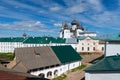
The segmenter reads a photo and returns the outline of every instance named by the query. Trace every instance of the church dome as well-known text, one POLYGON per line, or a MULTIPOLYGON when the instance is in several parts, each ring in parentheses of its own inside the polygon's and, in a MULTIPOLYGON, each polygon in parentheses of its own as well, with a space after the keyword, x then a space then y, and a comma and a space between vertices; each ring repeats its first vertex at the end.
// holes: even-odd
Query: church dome
POLYGON ((80 24, 77 24, 77 29, 85 30, 84 29, 80 24))
POLYGON ((79 23, 75 20, 74 19, 71 23, 71 25, 77 25, 79 23))
POLYGON ((77 25, 77 29, 85 30, 84 29, 76 20, 73 20, 71 23, 71 25, 77 25))
POLYGON ((67 23, 63 23, 65 24, 63 25, 64 29, 68 29, 68 24, 67 23))
POLYGON ((22 36, 25 37, 28 35, 25 33, 24 32, 22 36))

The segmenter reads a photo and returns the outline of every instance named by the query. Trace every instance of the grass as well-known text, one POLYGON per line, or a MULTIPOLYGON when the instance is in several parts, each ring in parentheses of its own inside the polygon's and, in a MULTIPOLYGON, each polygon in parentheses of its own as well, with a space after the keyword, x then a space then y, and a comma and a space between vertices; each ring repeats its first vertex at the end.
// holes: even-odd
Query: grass
POLYGON ((12 53, 0 53, 0 59, 5 58, 11 60, 15 59, 14 58, 14 54, 12 53))
POLYGON ((62 80, 66 78, 68 76, 64 74, 62 74, 62 75, 57 77, 51 80, 62 80))
POLYGON ((80 66, 71 70, 71 72, 73 72, 84 69, 87 65, 84 64, 80 66))

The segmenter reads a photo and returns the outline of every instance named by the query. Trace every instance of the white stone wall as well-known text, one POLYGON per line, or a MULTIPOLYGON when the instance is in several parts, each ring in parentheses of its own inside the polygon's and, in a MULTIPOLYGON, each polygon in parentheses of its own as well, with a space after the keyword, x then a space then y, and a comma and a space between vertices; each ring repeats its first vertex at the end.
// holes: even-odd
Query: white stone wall
POLYGON ((0 52, 11 52, 14 47, 12 42, 0 42, 0 52))
POLYGON ((120 44, 109 44, 109 42, 106 46, 106 54, 104 55, 109 56, 110 56, 119 54, 120 56, 120 44))
POLYGON ((77 61, 75 62, 74 62, 62 65, 52 68, 41 70, 33 72, 30 73, 30 74, 38 76, 42 73, 45 75, 45 78, 48 78, 47 74, 48 72, 52 72, 52 74, 50 78, 54 78, 61 75, 62 74, 68 71, 69 70, 70 70, 79 66, 81 66, 81 61, 77 61), (57 74, 57 76, 54 74, 56 70, 58 71, 57 74))
POLYGON ((85 80, 120 80, 120 73, 85 73, 85 80))
POLYGON ((24 44, 21 42, 0 42, 0 52, 8 53, 10 53, 8 52, 13 53, 15 48, 26 47, 32 47, 45 46, 57 46, 64 45, 69 45, 67 44, 66 44, 62 43, 64 44, 57 43, 43 44, 24 44))
POLYGON ((45 46, 55 46, 66 45, 70 45, 78 52, 98 52, 102 51, 102 47, 104 47, 104 44, 99 44, 99 40, 95 40, 88 38, 84 39, 86 40, 78 40, 80 41, 76 44, 68 44, 62 43, 64 44, 57 43, 43 44, 24 44, 21 42, 0 42, 0 52, 7 52, 5 53, 10 52, 12 52, 13 53, 15 48, 26 47, 30 47, 45 46), (95 47, 95 50, 93 50, 93 47, 95 47), (85 50, 82 50, 82 46, 84 49, 85 50), (89 51, 88 49, 89 46, 89 51))

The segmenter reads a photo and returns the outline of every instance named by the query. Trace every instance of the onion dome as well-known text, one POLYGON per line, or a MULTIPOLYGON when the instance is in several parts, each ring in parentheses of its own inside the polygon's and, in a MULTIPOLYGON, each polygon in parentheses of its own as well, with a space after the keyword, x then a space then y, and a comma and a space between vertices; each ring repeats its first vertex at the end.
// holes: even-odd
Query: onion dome
POLYGON ((68 24, 66 23, 64 23, 63 27, 64 29, 68 29, 68 24))
POLYGON ((85 30, 84 29, 80 24, 77 24, 77 29, 85 30))
POLYGON ((28 35, 25 33, 24 32, 22 36, 25 37, 28 35))
POLYGON ((71 25, 77 25, 79 23, 75 20, 74 19, 71 23, 71 25))
POLYGON ((76 20, 73 20, 71 23, 71 25, 77 25, 77 29, 85 30, 84 29, 76 20))

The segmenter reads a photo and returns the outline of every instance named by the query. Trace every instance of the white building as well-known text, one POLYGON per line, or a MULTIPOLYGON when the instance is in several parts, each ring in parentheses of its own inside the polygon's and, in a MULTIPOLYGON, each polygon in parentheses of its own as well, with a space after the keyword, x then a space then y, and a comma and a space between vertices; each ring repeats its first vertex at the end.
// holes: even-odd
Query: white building
POLYGON ((91 36, 92 37, 88 36, 79 36, 78 39, 77 52, 100 52, 100 53, 104 51, 104 43, 100 43, 102 42, 104 42, 99 39, 99 38, 91 36))
POLYGON ((86 69, 85 70, 85 80, 120 80, 120 56, 119 52, 120 54, 120 48, 119 50, 120 44, 120 38, 119 34, 117 35, 111 36, 106 39, 105 40, 105 44, 106 42, 105 47, 105 57, 101 60, 95 64, 94 64, 86 69))
POLYGON ((101 60, 95 64, 94 64, 85 70, 85 80, 120 80, 120 56, 119 55, 116 55, 112 56, 108 56, 101 60))
POLYGON ((76 38, 68 38, 64 39, 62 38, 46 37, 14 37, 10 38, 12 37, 8 38, 10 37, 4 38, 0 38, 0 52, 7 53, 13 53, 15 48, 28 47, 44 46, 53 46, 66 45, 70 45, 78 52, 102 52, 103 50, 104 45, 102 44, 100 44, 100 40, 99 39, 95 37, 84 36, 80 36, 76 38), (87 48, 89 47, 90 49, 87 48))
POLYGON ((103 54, 104 48, 104 43, 101 44, 101 41, 98 37, 97 39, 97 35, 96 32, 87 31, 82 27, 84 26, 82 26, 75 20, 74 19, 71 23, 71 27, 70 25, 69 27, 67 23, 64 23, 60 32, 60 36, 61 38, 65 38, 67 41, 70 40, 70 41, 65 43, 72 45, 71 46, 78 52, 85 52, 83 53, 90 52, 100 52, 101 53, 102 52, 103 54), (75 40, 76 38, 76 42, 75 40))
POLYGON ((0 52, 7 53, 13 53, 15 48, 28 47, 45 46, 55 46, 62 45, 66 45, 65 42, 66 40, 61 38, 47 37, 7 37, 5 38, 0 38, 0 52))
POLYGON ((86 30, 85 31, 83 27, 76 20, 74 20, 71 22, 71 26, 68 26, 68 24, 67 23, 65 23, 62 25, 62 28, 60 32, 60 38, 74 38, 75 37, 75 38, 79 36, 96 36, 96 33, 95 32, 86 31, 86 30), (72 26, 72 27, 71 27, 72 26))
POLYGON ((13 70, 21 72, 25 72, 29 73, 33 75, 40 76, 42 78, 49 78, 49 79, 59 76, 64 73, 68 71, 69 70, 70 70, 79 66, 81 66, 81 59, 82 59, 80 55, 70 46, 43 46, 39 47, 33 47, 19 48, 15 49, 15 57, 14 62, 13 60, 10 64, 9 63, 7 67, 13 70))
POLYGON ((66 45, 70 45, 78 52, 103 52, 104 48, 104 44, 100 44, 101 40, 98 38, 97 37, 95 32, 92 32, 84 30, 84 28, 75 20, 74 19, 71 23, 72 27, 69 27, 67 23, 63 24, 63 26, 60 32, 60 38, 48 37, 27 37, 27 36, 24 32, 23 36, 25 37, 12 37, 0 38, 0 52, 2 52, 9 53, 7 52, 13 53, 15 48, 28 47, 44 46, 51 46, 66 45))
POLYGON ((118 35, 114 35, 109 37, 105 39, 105 49, 106 47, 105 56, 119 55, 120 53, 120 34, 116 34, 118 35))

